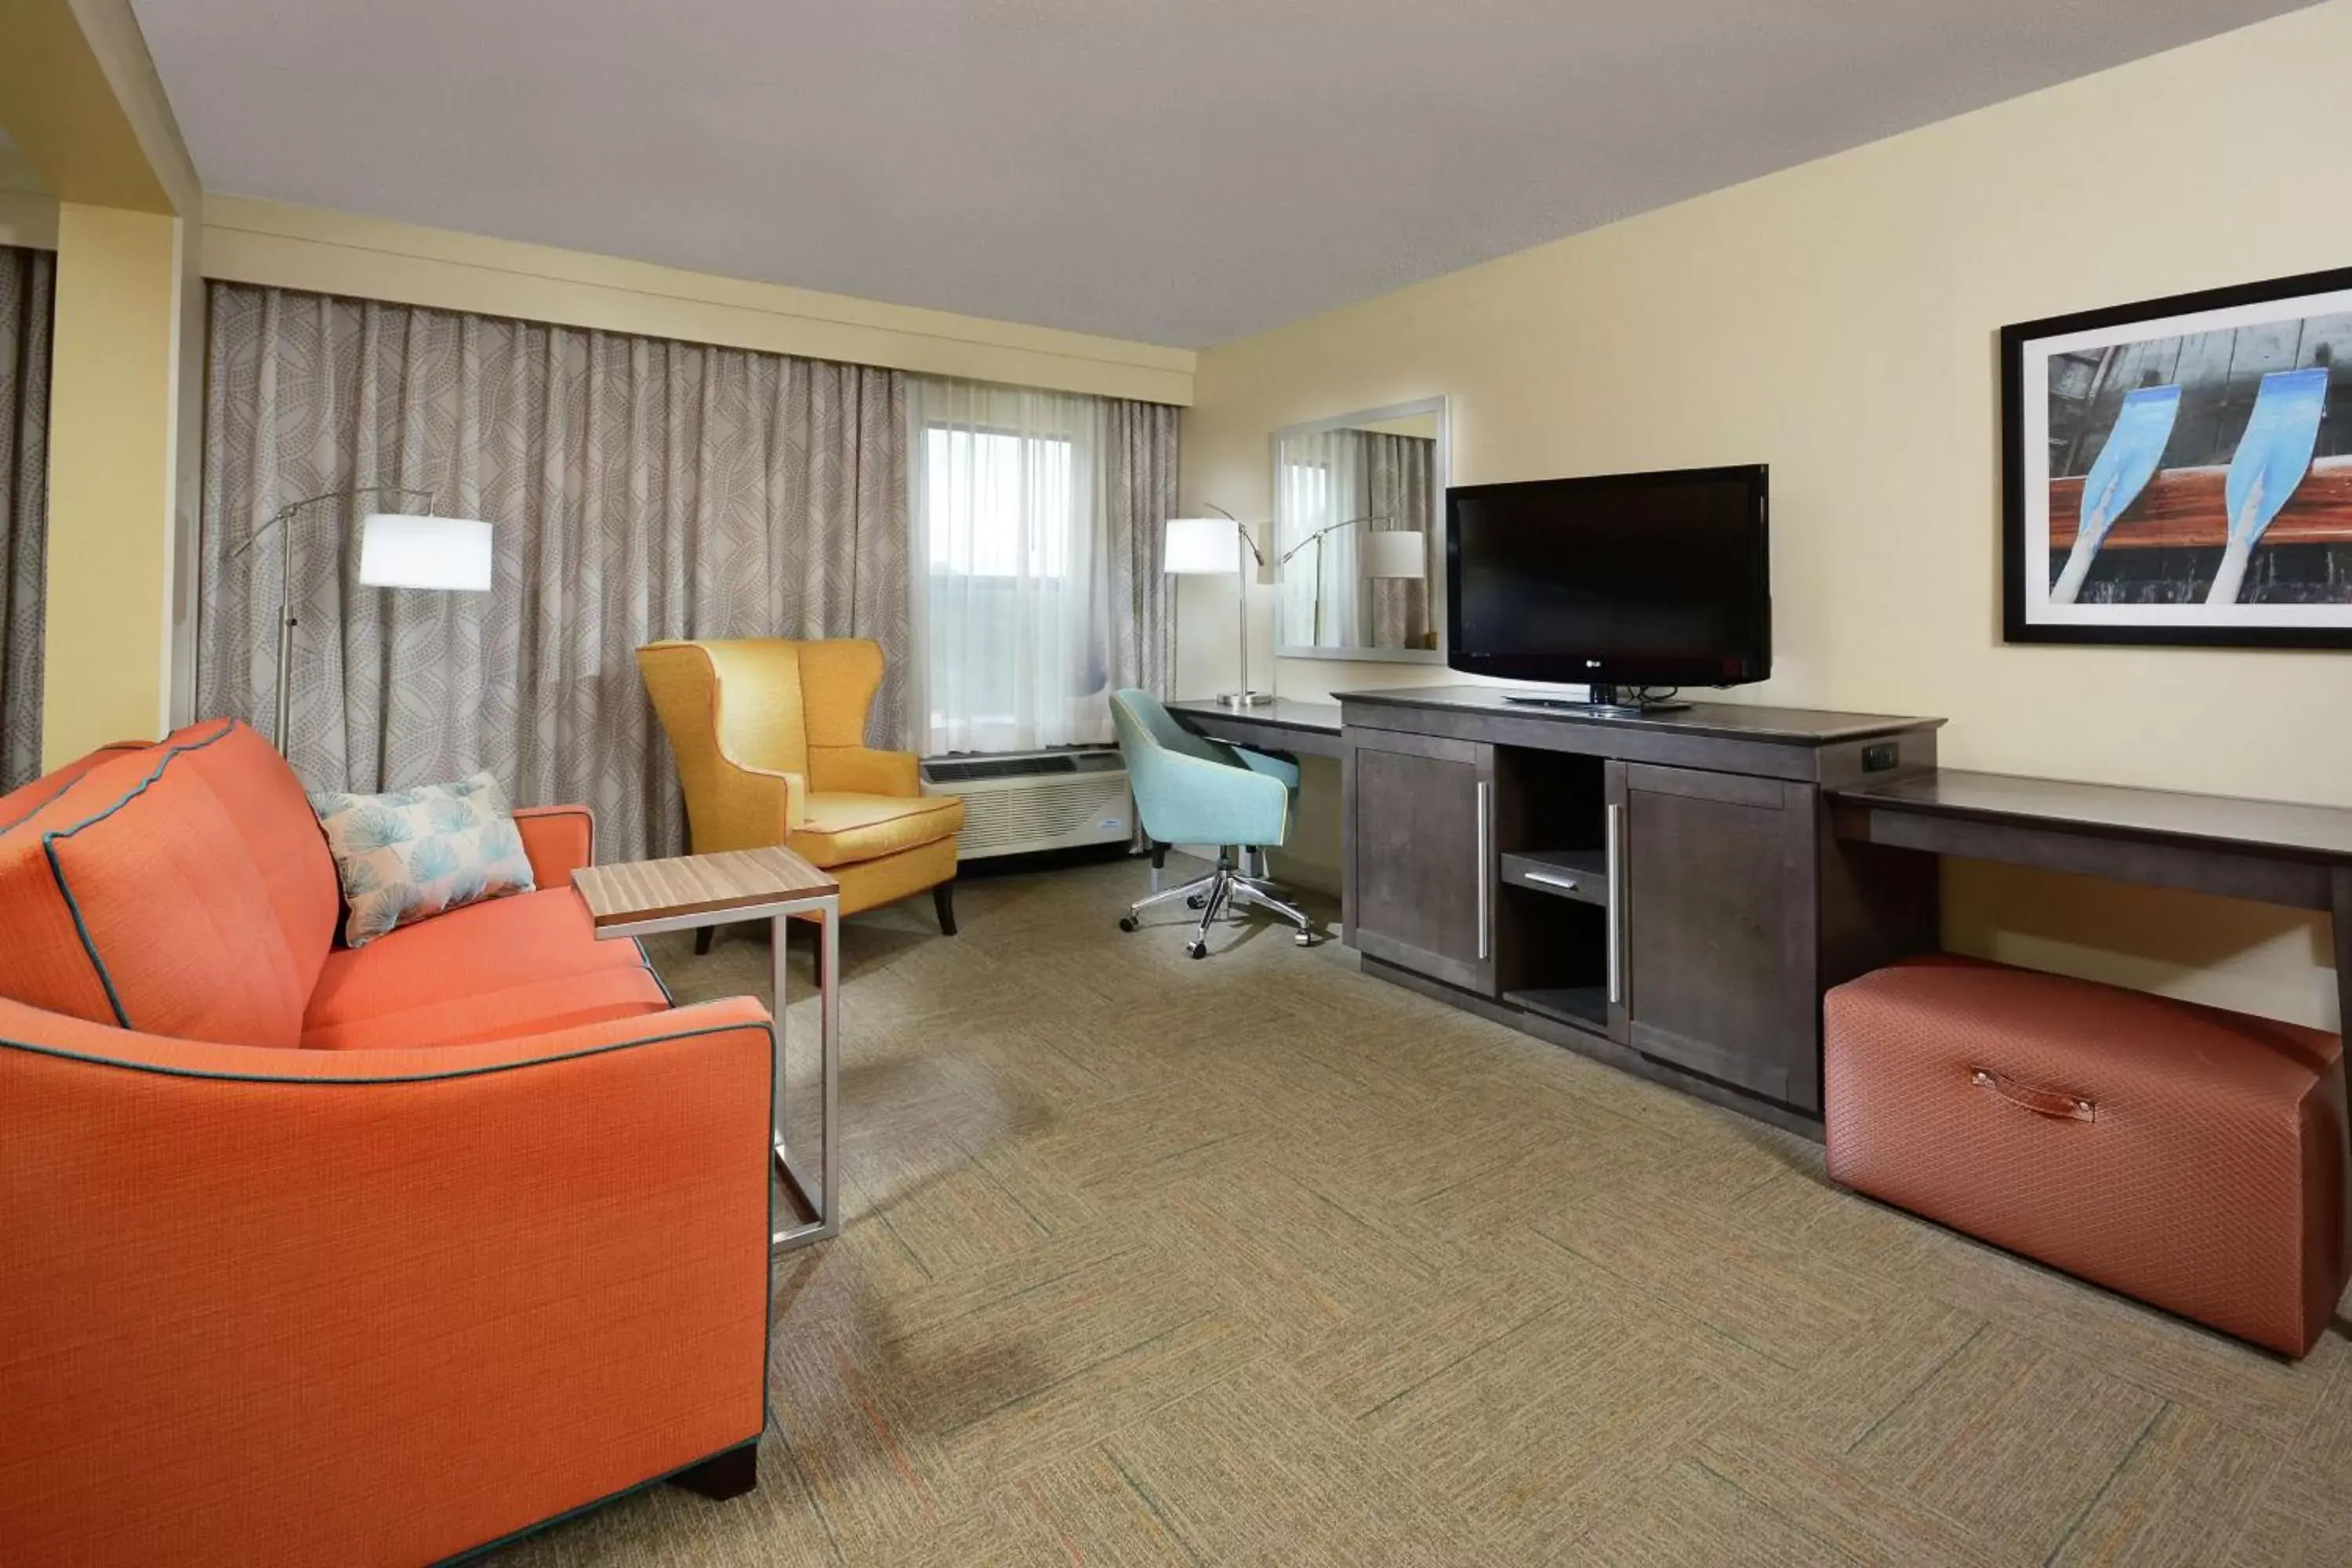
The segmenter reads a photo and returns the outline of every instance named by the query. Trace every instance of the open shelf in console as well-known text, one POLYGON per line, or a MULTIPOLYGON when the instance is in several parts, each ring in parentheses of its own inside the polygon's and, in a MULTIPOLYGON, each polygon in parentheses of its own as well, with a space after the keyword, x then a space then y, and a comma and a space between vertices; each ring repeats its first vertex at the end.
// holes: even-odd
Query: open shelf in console
POLYGON ((1598 756, 1515 747, 1496 748, 1497 805, 1495 860, 1497 994, 1505 1003, 1586 1031, 1606 1034, 1610 1026, 1607 983, 1609 892, 1605 849, 1606 760, 1598 756))
POLYGON ((1503 994, 1503 1002, 1574 1026, 1603 1034, 1608 1030, 1609 1006, 1605 984, 1510 991, 1503 994))

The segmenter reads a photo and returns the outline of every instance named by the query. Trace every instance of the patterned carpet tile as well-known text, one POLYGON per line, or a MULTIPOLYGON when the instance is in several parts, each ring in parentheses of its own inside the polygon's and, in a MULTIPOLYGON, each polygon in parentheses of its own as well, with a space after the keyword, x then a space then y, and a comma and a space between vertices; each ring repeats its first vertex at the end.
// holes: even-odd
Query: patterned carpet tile
MULTIPOLYGON (((1339 944, 1300 952, 1279 931, 1219 926, 1207 962, 1185 959, 1174 923, 1125 936, 1112 923, 1146 874, 1128 864, 966 882, 960 937, 940 937, 921 900, 858 918, 845 931, 844 1235, 776 1263, 769 1426, 756 1493, 722 1505, 656 1487, 506 1548, 499 1564, 990 1568, 1017 1564, 1968 1564, 2352 1563, 2352 1342, 2333 1332, 2301 1363, 2252 1350, 1828 1185, 1818 1148, 1364 975, 1339 944)), ((732 929, 702 958, 683 934, 655 943, 655 959, 681 999, 767 990, 771 952, 759 931, 732 929)), ((799 1158, 814 1158, 817 1013, 803 936, 789 955, 792 1135, 799 1158)))
POLYGON ((1989 1326, 1976 1333, 1848 1449, 1847 1458, 1856 1468, 1969 1525, 1973 1532, 2015 1560, 2044 1559, 2061 1547, 2168 1407, 2163 1400, 2009 1328, 1989 1326))

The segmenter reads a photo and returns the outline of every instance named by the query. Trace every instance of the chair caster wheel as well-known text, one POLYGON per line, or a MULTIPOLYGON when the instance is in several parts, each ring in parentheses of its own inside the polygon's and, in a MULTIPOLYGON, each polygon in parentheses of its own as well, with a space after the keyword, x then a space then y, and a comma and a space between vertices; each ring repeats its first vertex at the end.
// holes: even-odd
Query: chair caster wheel
POLYGON ((1294 936, 1295 945, 1301 948, 1310 948, 1317 945, 1318 940, 1314 933, 1307 931, 1299 931, 1294 936))
POLYGON ((1188 908, 1197 910, 1205 907, 1206 900, 1205 895, 1198 894, 1188 895, 1186 904, 1188 908))
POLYGON ((1118 927, 1122 931, 1131 933, 1139 930, 1139 922, 1134 915, 1121 916, 1118 921, 1118 927))
POLYGON ((1186 944, 1185 950, 1190 957, 1196 960, 1205 959, 1207 952, 1205 942, 1197 941, 1186 944))

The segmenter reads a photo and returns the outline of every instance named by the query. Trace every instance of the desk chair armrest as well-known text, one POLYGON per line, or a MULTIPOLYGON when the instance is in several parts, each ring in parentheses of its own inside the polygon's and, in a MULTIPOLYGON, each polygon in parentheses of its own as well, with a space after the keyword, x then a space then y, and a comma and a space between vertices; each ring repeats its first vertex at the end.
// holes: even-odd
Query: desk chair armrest
POLYGON ((1298 786, 1299 770, 1297 763, 1237 746, 1228 746, 1238 763, 1254 773, 1278 780, 1286 788, 1294 790, 1298 786))
POLYGON ((914 752, 881 750, 864 746, 810 745, 809 787, 818 792, 869 794, 898 797, 913 797, 919 795, 919 759, 914 752))
POLYGON ((1290 786, 1268 773, 1161 749, 1151 752, 1136 771, 1134 787, 1145 831, 1161 843, 1274 846, 1285 842, 1291 795, 1290 786))

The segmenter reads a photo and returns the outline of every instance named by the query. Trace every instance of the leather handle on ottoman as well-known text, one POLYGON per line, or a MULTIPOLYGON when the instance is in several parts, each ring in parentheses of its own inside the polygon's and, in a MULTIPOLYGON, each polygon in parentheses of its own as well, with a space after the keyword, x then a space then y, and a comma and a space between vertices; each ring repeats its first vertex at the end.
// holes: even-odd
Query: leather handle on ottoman
POLYGON ((1988 1089, 2014 1105, 2046 1117, 2089 1121, 2095 1120, 2095 1106, 2091 1100, 2063 1091, 2031 1087, 1982 1068, 1971 1071, 1971 1081, 1979 1087, 1988 1089))

